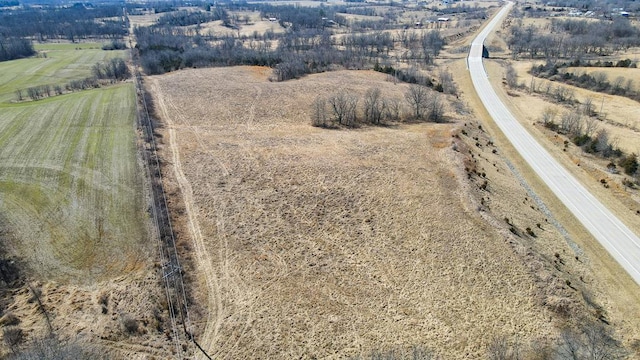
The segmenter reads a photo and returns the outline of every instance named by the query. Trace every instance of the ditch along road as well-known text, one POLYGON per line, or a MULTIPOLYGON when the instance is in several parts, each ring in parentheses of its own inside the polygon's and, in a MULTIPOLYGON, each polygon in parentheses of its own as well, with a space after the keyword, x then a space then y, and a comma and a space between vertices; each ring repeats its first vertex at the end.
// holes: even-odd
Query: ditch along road
POLYGON ((514 4, 510 1, 501 10, 479 34, 472 43, 467 62, 473 84, 480 99, 489 114, 520 155, 570 211, 640 286, 640 238, 635 234, 598 200, 574 177, 539 144, 516 119, 499 97, 491 85, 484 67, 482 56, 483 52, 483 44, 486 38, 503 19, 514 4))

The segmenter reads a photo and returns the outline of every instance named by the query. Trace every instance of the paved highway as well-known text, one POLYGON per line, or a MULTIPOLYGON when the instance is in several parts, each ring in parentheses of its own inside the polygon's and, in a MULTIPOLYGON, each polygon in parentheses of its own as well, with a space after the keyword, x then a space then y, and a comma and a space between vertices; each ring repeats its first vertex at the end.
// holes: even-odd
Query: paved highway
POLYGON ((489 81, 482 60, 482 54, 483 44, 487 36, 502 20, 512 7, 513 3, 508 3, 492 20, 473 41, 468 58, 468 66, 474 86, 483 104, 495 122, 524 159, 555 194, 585 227, 631 276, 640 286, 640 238, 625 225, 598 200, 536 141, 515 118, 501 101, 489 81))

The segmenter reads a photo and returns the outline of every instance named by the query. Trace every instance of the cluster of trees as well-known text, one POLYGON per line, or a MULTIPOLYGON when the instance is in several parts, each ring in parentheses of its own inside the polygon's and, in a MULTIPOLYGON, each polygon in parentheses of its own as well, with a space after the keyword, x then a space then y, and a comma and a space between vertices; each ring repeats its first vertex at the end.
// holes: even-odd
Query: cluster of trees
POLYGON ((58 7, 26 8, 9 12, 0 12, 0 36, 21 38, 28 37, 33 37, 41 41, 53 38, 65 38, 73 41, 79 38, 94 37, 114 38, 123 36, 127 32, 127 27, 122 17, 122 7, 118 5, 103 5, 90 8, 86 8, 79 2, 77 6, 69 7, 58 7))
POLYGON ((108 61, 100 63, 95 64, 92 68, 93 76, 97 79, 104 79, 109 80, 112 82, 119 81, 123 81, 129 78, 131 75, 129 68, 126 63, 122 58, 113 58, 108 61))
POLYGON ((579 74, 567 71, 561 72, 558 66, 551 63, 544 64, 546 65, 533 66, 530 71, 532 75, 539 77, 561 82, 575 86, 595 91, 616 95, 624 96, 636 100, 640 100, 640 93, 636 90, 632 79, 626 79, 621 76, 616 77, 613 81, 609 81, 607 74, 603 72, 595 72, 591 74, 583 73, 579 74))
POLYGON ((623 68, 637 68, 637 62, 630 59, 626 59, 620 60, 614 63, 613 61, 603 61, 599 60, 593 61, 585 60, 578 58, 574 60, 569 62, 559 62, 554 65, 558 68, 569 67, 601 67, 610 68, 614 67, 623 68))
POLYGON ((297 78, 306 74, 326 71, 336 67, 351 69, 371 68, 379 59, 387 59, 389 51, 394 50, 394 44, 398 41, 411 46, 406 57, 429 65, 439 53, 444 45, 444 41, 437 31, 433 31, 420 36, 408 35, 404 38, 394 39, 389 32, 375 32, 368 34, 353 34, 344 37, 335 44, 328 29, 304 28, 294 31, 290 29, 283 34, 267 34, 260 36, 238 38, 230 34, 220 36, 192 34, 187 29, 163 26, 135 28, 135 33, 142 66, 147 74, 158 74, 189 67, 258 65, 274 67, 274 80, 281 81, 297 78), (275 37, 279 40, 277 49, 273 49, 271 42, 275 37))
POLYGON ((567 58, 577 58, 585 54, 608 55, 616 51, 640 45, 640 30, 624 18, 617 18, 611 21, 561 20, 553 19, 550 34, 533 25, 523 26, 521 21, 516 22, 511 28, 507 44, 514 58, 525 55, 531 58, 538 58, 542 57, 550 59, 567 58))
POLYGON ((405 103, 395 98, 384 98, 380 90, 376 88, 369 89, 362 100, 356 95, 341 91, 327 97, 320 96, 315 99, 312 105, 311 114, 312 125, 317 127, 332 128, 343 126, 348 127, 355 127, 362 124, 379 125, 389 121, 399 121, 405 116, 404 110, 407 106, 412 114, 408 117, 414 120, 438 122, 444 121, 444 105, 438 94, 421 85, 414 84, 409 87, 404 96, 405 103))
POLYGON ((267 40, 259 41, 253 39, 247 47, 242 40, 230 35, 218 37, 215 42, 200 36, 190 36, 187 30, 179 28, 161 27, 141 27, 135 29, 137 40, 136 46, 138 50, 142 67, 147 74, 160 74, 184 68, 193 67, 251 65, 274 66, 282 61, 280 52, 272 50, 267 40))
POLYGON ((398 80, 405 83, 422 85, 442 93, 451 94, 456 95, 458 90, 450 73, 446 71, 440 71, 438 75, 439 79, 433 79, 420 73, 414 66, 406 69, 397 69, 389 65, 382 66, 377 61, 372 70, 388 74, 398 80))
POLYGON ((434 59, 437 57, 447 42, 442 37, 439 31, 433 30, 420 35, 412 31, 401 31, 398 40, 403 46, 409 50, 402 55, 403 60, 412 60, 424 62, 426 64, 432 64, 434 59))
POLYGON ((564 135, 570 138, 574 144, 581 147, 585 152, 598 155, 604 158, 625 158, 623 152, 615 146, 615 140, 611 139, 607 131, 603 129, 598 130, 598 120, 589 113, 592 112, 590 99, 586 104, 571 111, 566 112, 560 116, 560 121, 556 122, 557 112, 552 109, 546 109, 542 116, 542 122, 545 127, 564 135))
POLYGON ((449 7, 442 9, 434 7, 435 8, 430 9, 436 13, 446 14, 444 15, 453 14, 458 14, 462 15, 466 19, 487 19, 486 9, 482 7, 479 7, 477 3, 474 3, 474 6, 470 6, 465 4, 460 4, 454 7, 449 7))
POLYGON ((35 51, 31 42, 25 39, 19 38, 3 37, 5 36, 0 35, 0 61, 4 61, 22 58, 31 56, 35 54, 35 51))
POLYGON ((335 14, 341 10, 335 7, 307 7, 287 6, 264 4, 239 4, 237 6, 260 12, 262 18, 275 18, 279 20, 280 25, 293 31, 297 31, 303 29, 324 29, 329 25, 327 20, 335 20, 335 14))
POLYGON ((136 46, 138 48, 142 66, 147 74, 157 74, 188 67, 225 66, 244 65, 257 65, 274 67, 274 79, 281 81, 299 77, 305 74, 329 70, 334 64, 347 68, 363 68, 366 61, 361 55, 347 51, 341 51, 332 46, 329 32, 315 29, 302 30, 295 32, 290 31, 280 37, 278 49, 272 49, 269 39, 242 39, 229 35, 221 36, 212 41, 203 36, 189 36, 186 29, 162 27, 135 28, 138 42, 136 46))
POLYGON ((341 91, 326 98, 320 96, 316 98, 312 105, 311 117, 313 126, 331 128, 340 126, 351 127, 355 127, 362 123, 369 124, 378 125, 390 120, 394 121, 400 119, 401 107, 400 101, 396 99, 387 99, 383 98, 379 89, 370 89, 366 92, 361 110, 359 107, 360 100, 358 96, 341 91))
POLYGON ((78 80, 73 80, 64 85, 51 85, 47 84, 43 85, 30 87, 26 89, 20 89, 16 90, 16 96, 18 101, 22 101, 28 98, 32 100, 38 100, 56 95, 61 95, 66 92, 70 92, 100 87, 102 81, 106 80, 111 83, 128 79, 131 74, 126 62, 120 58, 115 58, 106 62, 95 64, 92 68, 93 76, 78 80))
POLYGON ((627 175, 633 175, 637 173, 639 168, 638 158, 636 154, 632 153, 621 158, 618 164, 621 166, 627 175))
POLYGON ((211 9, 214 11, 205 12, 201 11, 190 12, 188 11, 180 11, 168 13, 162 16, 157 20, 157 24, 161 26, 167 25, 170 26, 184 26, 200 24, 213 21, 222 20, 228 22, 229 16, 226 10, 222 8, 216 7, 211 9))
POLYGON ((123 50, 127 48, 126 44, 123 41, 115 39, 111 41, 107 43, 106 43, 102 46, 102 50, 108 50, 106 51, 115 50, 123 50))

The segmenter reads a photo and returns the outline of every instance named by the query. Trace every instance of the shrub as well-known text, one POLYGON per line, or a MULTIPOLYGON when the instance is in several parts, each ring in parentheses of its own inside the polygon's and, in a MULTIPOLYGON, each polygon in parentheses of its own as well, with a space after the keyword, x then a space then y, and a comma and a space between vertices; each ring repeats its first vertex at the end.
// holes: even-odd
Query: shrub
POLYGON ((627 175, 631 175, 635 174, 638 169, 638 165, 637 156, 635 153, 624 157, 619 161, 618 165, 624 169, 624 171, 627 175))
POLYGON ((21 322, 19 318, 11 312, 7 312, 0 320, 0 325, 5 326, 13 326, 17 325, 21 322))
POLYGON ((532 237, 536 237, 536 235, 530 227, 528 227, 525 229, 527 234, 532 237))
POLYGON ((578 146, 582 146, 588 143, 591 139, 588 135, 584 134, 583 135, 575 136, 573 139, 574 144, 578 146))
POLYGON ((23 330, 15 326, 9 326, 4 328, 3 329, 3 338, 5 343, 9 348, 14 349, 18 345, 24 340, 24 335, 23 330))
POLYGON ((138 332, 139 326, 138 321, 130 315, 127 315, 122 318, 122 324, 126 333, 131 334, 129 335, 135 334, 138 332))

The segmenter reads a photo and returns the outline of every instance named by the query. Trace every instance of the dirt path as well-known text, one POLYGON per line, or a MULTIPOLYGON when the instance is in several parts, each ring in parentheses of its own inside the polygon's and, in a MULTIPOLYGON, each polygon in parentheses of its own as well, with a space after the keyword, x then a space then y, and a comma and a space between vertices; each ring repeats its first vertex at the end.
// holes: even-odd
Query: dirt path
MULTIPOLYGON (((169 147, 175 176, 183 198, 185 209, 185 214, 188 221, 188 228, 194 247, 194 253, 196 257, 196 267, 198 271, 198 279, 206 284, 207 302, 206 308, 207 312, 205 328, 199 339, 199 343, 205 350, 209 351, 217 341, 223 317, 221 294, 219 280, 217 276, 218 270, 216 265, 206 248, 205 240, 202 234, 197 217, 198 209, 194 202, 192 188, 183 171, 177 142, 176 125, 169 114, 165 100, 161 94, 163 93, 156 79, 152 79, 151 85, 154 93, 158 95, 156 99, 158 107, 167 126, 169 138, 169 147)), ((181 121, 188 127, 188 123, 184 117, 181 121)), ((200 143, 197 130, 193 131, 200 143)))

